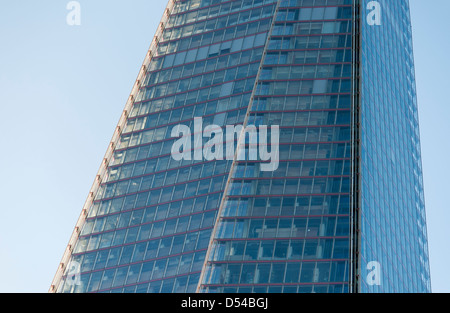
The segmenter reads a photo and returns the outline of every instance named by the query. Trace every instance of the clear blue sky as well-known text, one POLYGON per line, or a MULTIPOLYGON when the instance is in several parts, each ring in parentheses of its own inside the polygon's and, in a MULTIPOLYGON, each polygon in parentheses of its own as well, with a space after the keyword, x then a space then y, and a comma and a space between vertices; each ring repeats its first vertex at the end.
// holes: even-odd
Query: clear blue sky
MULTIPOLYGON (((166 5, 167 0, 97 1, 81 0, 81 26, 70 26, 66 22, 66 0, 20 0, 12 1, 0 0, 0 126, 2 135, 0 160, 0 292, 47 292, 94 178, 166 5)), ((447 55, 450 50, 448 15, 450 4, 449 0, 433 0, 432 4, 423 0, 411 0, 419 102, 428 226, 432 273, 433 292, 450 292, 450 252, 449 201, 445 197, 450 190, 450 168, 447 164, 450 157, 448 134, 450 134, 450 107, 447 95, 450 67, 450 62, 447 55)))

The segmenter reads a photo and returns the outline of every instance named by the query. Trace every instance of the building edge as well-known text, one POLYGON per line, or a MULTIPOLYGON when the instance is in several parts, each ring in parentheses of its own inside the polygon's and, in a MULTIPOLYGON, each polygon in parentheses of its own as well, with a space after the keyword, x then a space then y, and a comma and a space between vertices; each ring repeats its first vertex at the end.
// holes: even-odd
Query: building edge
POLYGON ((107 173, 108 164, 112 158, 115 148, 117 145, 127 120, 128 116, 138 94, 140 86, 144 79, 149 65, 154 56, 154 52, 159 42, 159 39, 163 32, 167 21, 175 5, 175 0, 168 0, 168 2, 149 48, 143 62, 124 108, 118 122, 105 154, 81 212, 59 265, 50 287, 47 293, 57 293, 57 289, 61 279, 63 277, 69 263, 74 246, 86 219, 89 209, 93 202, 96 194, 104 177, 107 173))

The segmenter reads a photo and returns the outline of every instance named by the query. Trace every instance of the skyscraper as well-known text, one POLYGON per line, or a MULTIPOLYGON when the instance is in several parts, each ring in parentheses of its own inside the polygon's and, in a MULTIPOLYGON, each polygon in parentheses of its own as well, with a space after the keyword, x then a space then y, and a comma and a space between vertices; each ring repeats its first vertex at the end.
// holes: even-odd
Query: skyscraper
POLYGON ((407 0, 358 1, 354 0, 171 0, 168 5, 51 287, 51 292, 329 292, 427 292, 431 290, 429 267, 409 4, 407 0))

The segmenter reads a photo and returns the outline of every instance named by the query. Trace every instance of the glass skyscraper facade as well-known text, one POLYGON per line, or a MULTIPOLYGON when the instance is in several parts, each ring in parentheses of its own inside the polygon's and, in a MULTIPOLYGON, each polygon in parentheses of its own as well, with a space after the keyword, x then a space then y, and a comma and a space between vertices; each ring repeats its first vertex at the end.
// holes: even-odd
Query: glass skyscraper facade
POLYGON ((53 282, 50 292, 142 292, 157 293, 212 292, 267 293, 430 292, 430 279, 410 20, 408 0, 357 1, 353 0, 170 0, 165 12, 53 282), (250 158, 263 137, 273 138, 275 129, 262 133, 263 125, 278 127, 278 141, 269 143, 268 150, 278 152, 276 165, 271 171, 264 168, 268 160, 260 154, 250 158), (195 142, 189 145, 190 157, 174 158, 173 148, 180 139, 178 131, 181 124, 191 131, 195 142), (224 158, 207 147, 212 139, 233 147, 230 158, 224 158), (223 129, 244 126, 231 136, 219 136, 214 127, 223 129), (259 141, 252 141, 252 129, 259 133, 259 141), (207 150, 217 157, 207 157, 207 150))
MULTIPOLYGON (((360 289, 364 292, 425 292, 431 290, 429 264, 421 157, 413 52, 411 24, 409 9, 409 1, 391 0, 381 0, 382 11, 381 26, 372 26, 362 22, 360 52, 361 61, 360 74, 360 139, 359 144, 360 170, 359 176, 360 188, 360 218, 359 222, 360 234, 360 267, 364 270, 369 262, 376 260, 381 264, 383 284, 370 286, 365 280, 361 280, 360 289)), ((367 16, 368 12, 364 11, 363 16, 367 16)), ((367 10, 367 6, 362 7, 367 10)))

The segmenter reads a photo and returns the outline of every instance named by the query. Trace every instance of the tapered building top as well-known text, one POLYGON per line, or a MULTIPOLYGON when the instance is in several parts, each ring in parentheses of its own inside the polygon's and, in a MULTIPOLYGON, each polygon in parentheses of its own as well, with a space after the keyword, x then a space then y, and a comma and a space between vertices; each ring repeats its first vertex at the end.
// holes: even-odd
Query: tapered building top
POLYGON ((188 0, 169 2, 139 75, 50 290, 54 292, 147 292, 151 293, 226 292, 346 293, 351 292, 430 292, 430 279, 411 32, 408 1, 294 0, 188 0))

